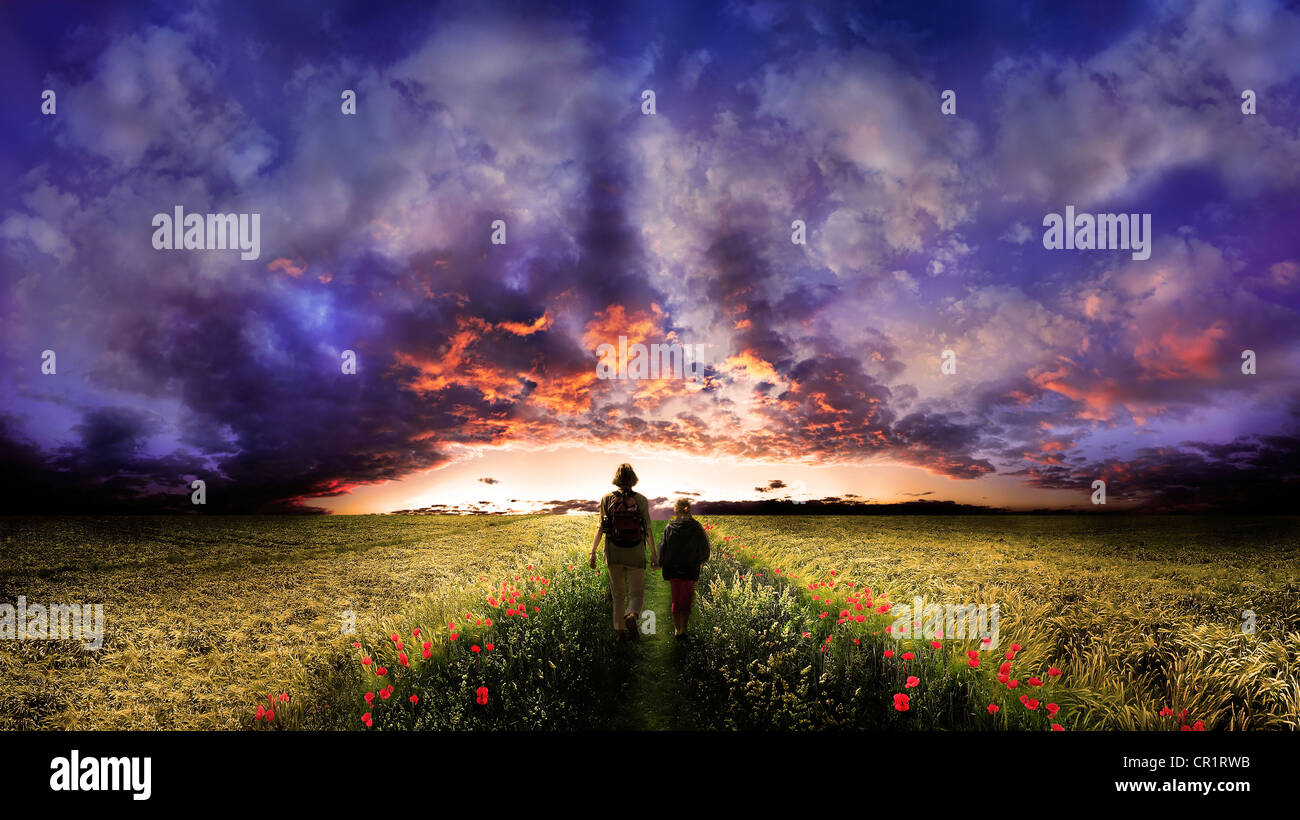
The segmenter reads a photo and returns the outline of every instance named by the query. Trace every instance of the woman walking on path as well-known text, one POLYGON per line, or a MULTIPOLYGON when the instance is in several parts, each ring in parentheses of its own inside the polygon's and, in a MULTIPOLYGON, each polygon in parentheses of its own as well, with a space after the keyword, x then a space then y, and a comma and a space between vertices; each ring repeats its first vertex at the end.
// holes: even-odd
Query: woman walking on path
POLYGON ((624 463, 618 467, 612 483, 619 489, 605 495, 600 502, 600 525, 592 545, 589 561, 591 567, 596 567, 596 552, 603 536, 606 542, 605 555, 610 574, 613 622, 616 640, 637 639, 639 617, 644 598, 646 547, 650 550, 652 568, 659 566, 659 558, 654 544, 648 502, 644 496, 632 490, 638 479, 630 464, 624 463))
POLYGON ((686 498, 678 498, 674 507, 675 517, 664 530, 659 551, 663 577, 670 584, 671 596, 671 607, 675 636, 679 640, 687 640, 687 626, 701 565, 708 560, 710 553, 709 540, 702 526, 691 516, 691 501, 686 498))

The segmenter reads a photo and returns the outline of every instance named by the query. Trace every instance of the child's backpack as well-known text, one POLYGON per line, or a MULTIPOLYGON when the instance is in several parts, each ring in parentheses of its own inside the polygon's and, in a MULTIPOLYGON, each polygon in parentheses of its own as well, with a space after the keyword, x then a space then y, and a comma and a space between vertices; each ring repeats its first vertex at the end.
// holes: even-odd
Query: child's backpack
POLYGON ((618 491, 614 496, 609 509, 610 528, 607 539, 616 546, 625 547, 633 547, 642 544, 645 538, 644 521, 634 493, 630 491, 618 491))

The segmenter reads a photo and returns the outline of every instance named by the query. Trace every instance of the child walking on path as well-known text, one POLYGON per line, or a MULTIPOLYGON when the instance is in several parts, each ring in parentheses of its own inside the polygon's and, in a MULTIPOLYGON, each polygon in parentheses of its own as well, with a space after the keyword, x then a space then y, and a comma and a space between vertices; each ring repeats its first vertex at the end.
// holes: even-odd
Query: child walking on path
POLYGON ((709 540, 702 526, 691 516, 691 500, 679 497, 674 506, 674 518, 665 528, 658 553, 664 579, 669 582, 671 593, 671 606, 675 637, 679 640, 686 640, 688 621, 701 566, 708 560, 710 553, 709 540))

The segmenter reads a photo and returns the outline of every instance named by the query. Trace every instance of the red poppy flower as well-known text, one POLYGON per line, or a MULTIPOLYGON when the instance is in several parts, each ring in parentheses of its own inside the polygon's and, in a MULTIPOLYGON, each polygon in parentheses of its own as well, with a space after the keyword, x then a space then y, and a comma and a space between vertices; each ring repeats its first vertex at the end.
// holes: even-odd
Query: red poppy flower
POLYGON ((367 704, 371 704, 374 700, 375 694, 374 692, 368 692, 363 696, 367 704))
POLYGON ((942 646, 941 642, 936 640, 936 641, 930 641, 932 648, 936 649, 940 649, 942 646))
POLYGON ((885 650, 884 653, 884 657, 888 658, 892 658, 894 654, 893 650, 885 650))
POLYGON ((999 672, 1003 674, 1009 674, 1011 666, 1009 662, 1004 662, 999 668, 999 672))
POLYGON ((485 644, 485 647, 486 651, 493 651, 494 647, 494 644, 489 642, 485 644))
POLYGON ((400 663, 404 666, 409 666, 409 661, 407 655, 403 652, 399 652, 398 657, 400 663))
POLYGON ((380 666, 376 671, 377 676, 382 676, 386 675, 387 671, 386 667, 380 666))
POLYGON ((1025 705, 1031 710, 1037 710, 1040 702, 1036 699, 1030 699, 1026 700, 1025 705))
POLYGON ((391 692, 390 688, 386 687, 382 689, 381 688, 380 692, 381 699, 385 700, 389 698, 391 692))
POLYGON ((1061 675, 1062 673, 1060 669, 1055 667, 1050 667, 1048 671, 1048 675, 1052 677, 1056 677, 1061 675))
POLYGON ((1011 679, 1007 681, 1007 687, 1012 689, 1017 688, 1018 684, 1018 679, 1011 679))
POLYGON ((1054 723, 1051 726, 1051 731, 1064 731, 1064 728, 1060 724, 1054 723))
POLYGON ((367 727, 373 726, 372 719, 371 714, 372 713, 368 712, 362 715, 361 720, 367 727))
POLYGON ((1160 710, 1160 716, 1164 717, 1168 717, 1174 714, 1172 709, 1168 707, 1165 707, 1160 710))
POLYGON ((914 653, 910 652, 906 652, 900 657, 904 660, 909 660, 909 661, 914 659, 914 653))
POLYGON ((410 702, 413 704, 417 704, 419 700, 419 699, 418 695, 414 694, 410 696, 410 702))
POLYGON ((919 678, 915 676, 909 676, 906 681, 905 687, 909 688, 913 688, 919 684, 919 678))
POLYGON ((488 703, 489 692, 486 686, 480 686, 476 691, 476 700, 479 705, 484 705, 488 703))
POLYGON ((270 722, 274 719, 275 713, 273 709, 268 709, 266 713, 266 721, 270 722))
POLYGON ((910 700, 908 695, 900 693, 894 695, 894 708, 898 711, 906 711, 910 709, 910 700))
POLYGON ((361 663, 362 661, 363 666, 367 666, 371 665, 372 661, 371 657, 363 657, 361 663))
POLYGON ((266 708, 259 704, 256 713, 256 720, 262 720, 266 712, 266 708))
POLYGON ((413 631, 413 637, 417 638, 420 637, 420 629, 416 627, 413 631))
POLYGON ((990 703, 987 707, 989 714, 996 714, 1001 709, 995 704, 990 703))
POLYGON ((1049 703, 1045 705, 1049 715, 1050 716, 1054 716, 1059 709, 1059 705, 1055 703, 1049 703))
POLYGON ((980 662, 978 657, 969 657, 967 663, 970 668, 977 668, 980 662))
POLYGON ((1037 677, 1029 677, 1027 680, 1028 684, 1032 686, 1042 686, 1042 680, 1037 677))
POLYGON ((476 654, 478 654, 481 650, 480 646, 476 645, 471 646, 471 651, 476 654))
POLYGON ((1198 720, 1192 726, 1192 731, 1205 731, 1205 728, 1203 722, 1198 720))

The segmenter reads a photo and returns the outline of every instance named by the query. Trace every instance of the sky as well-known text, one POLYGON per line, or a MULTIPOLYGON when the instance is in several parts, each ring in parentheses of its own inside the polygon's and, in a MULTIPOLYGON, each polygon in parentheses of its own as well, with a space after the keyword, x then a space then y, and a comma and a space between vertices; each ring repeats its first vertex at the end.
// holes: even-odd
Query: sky
POLYGON ((1093 509, 1093 482, 1106 481, 1107 509, 1289 511, 1300 469, 1300 10, 1266 0, 1064 4, 990 3, 320 3, 48 3, 0 5, 0 489, 3 512, 192 511, 191 482, 205 482, 204 512, 577 511, 607 491, 617 464, 632 462, 653 499, 939 501, 1014 509, 1093 509), (1046 215, 1076 213, 1150 215, 1149 253, 1045 248, 1046 215), (155 214, 258 214, 260 252, 155 248, 155 214), (700 370, 681 378, 605 378, 600 348, 628 344, 696 345, 700 370), (343 91, 355 92, 355 114, 343 112, 343 91))

